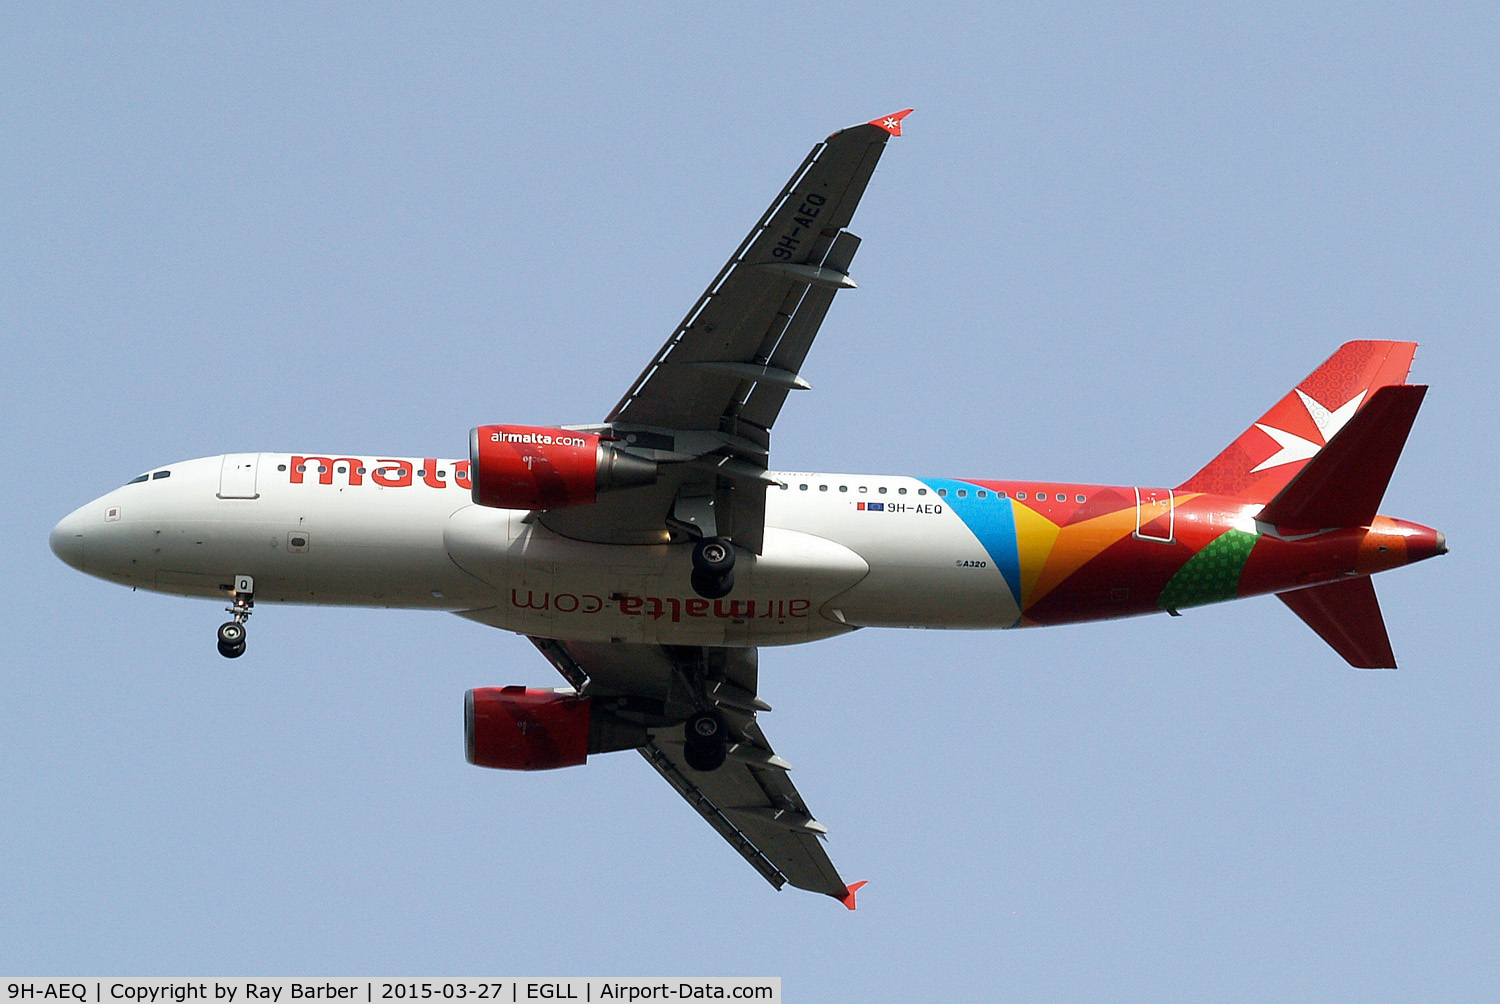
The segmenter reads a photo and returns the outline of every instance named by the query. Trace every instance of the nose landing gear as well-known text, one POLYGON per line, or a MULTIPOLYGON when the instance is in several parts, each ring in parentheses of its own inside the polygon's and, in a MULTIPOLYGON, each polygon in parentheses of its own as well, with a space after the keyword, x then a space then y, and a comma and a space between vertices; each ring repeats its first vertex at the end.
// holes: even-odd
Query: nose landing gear
POLYGON ((242 623, 232 621, 222 624, 217 630, 217 645, 219 653, 227 658, 236 658, 243 654, 246 646, 246 631, 242 623))
POLYGON ((246 633, 245 622, 250 615, 253 604, 253 577, 244 575, 235 576, 235 584, 231 594, 233 603, 225 609, 233 615, 231 620, 219 626, 217 630, 217 649, 224 658, 237 658, 244 654, 246 647, 246 633))

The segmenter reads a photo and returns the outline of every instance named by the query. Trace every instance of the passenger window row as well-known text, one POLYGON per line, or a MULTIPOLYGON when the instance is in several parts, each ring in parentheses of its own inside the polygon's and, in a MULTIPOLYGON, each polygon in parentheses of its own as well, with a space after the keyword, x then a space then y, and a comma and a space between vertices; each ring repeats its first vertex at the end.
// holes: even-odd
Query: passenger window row
MULTIPOLYGON (((1041 502, 1053 501, 1066 502, 1069 496, 1064 492, 1035 492, 1035 500, 1041 502)), ((982 499, 991 498, 1003 501, 1011 496, 1005 491, 990 491, 982 489, 976 489, 975 496, 982 499)), ((1082 493, 1074 494, 1074 500, 1080 504, 1087 502, 1087 495, 1082 493)), ((1017 491, 1014 498, 1023 501, 1028 500, 1028 493, 1024 491, 1017 491)), ((955 495, 960 498, 968 498, 969 489, 957 489, 955 495)), ((804 481, 797 486, 800 491, 810 491, 810 485, 804 481)), ((949 489, 937 489, 936 494, 940 497, 948 497, 949 489)), ((859 485, 856 490, 861 494, 868 493, 869 486, 859 485)), ((888 494, 888 488, 880 485, 875 491, 879 494, 888 494)), ((818 484, 817 489, 822 492, 829 491, 829 484, 818 484)), ((838 491, 845 494, 849 491, 849 485, 838 485, 838 491)), ((916 495, 928 495, 928 488, 917 488, 916 495)), ((790 484, 780 482, 779 489, 785 491, 790 490, 790 484)), ((904 487, 899 487, 896 494, 907 495, 908 489, 904 487)))
MULTIPOLYGON (((870 487, 862 485, 856 488, 859 493, 868 493, 870 487)), ((887 494, 889 489, 883 485, 876 489, 878 494, 887 494)), ((928 495, 928 488, 919 488, 915 493, 919 495, 928 495)), ((829 485, 820 483, 817 490, 825 492, 829 490, 829 485)), ((908 494, 908 489, 900 486, 897 490, 897 494, 902 495, 908 494)), ((809 490, 809 486, 806 482, 798 485, 799 490, 805 491, 809 490)), ((778 487, 782 490, 789 490, 791 486, 786 483, 780 483, 778 487)), ((848 485, 840 485, 838 489, 841 492, 848 492, 848 485)))
MULTIPOLYGON (((405 477, 409 471, 403 467, 393 469, 387 468, 380 468, 390 477, 405 477)), ((447 470, 436 470, 434 475, 441 480, 447 477, 447 470)), ((326 465, 318 465, 315 473, 322 474, 329 473, 326 465)), ((347 465, 339 465, 336 469, 337 474, 348 474, 347 465)), ((367 474, 367 468, 363 466, 356 467, 355 473, 362 476, 367 474)), ((424 478, 429 474, 426 469, 416 470, 416 476, 424 478)), ((303 473, 307 472, 307 464, 298 464, 297 471, 303 473)), ((288 468, 287 464, 278 464, 278 471, 285 472, 288 468)))

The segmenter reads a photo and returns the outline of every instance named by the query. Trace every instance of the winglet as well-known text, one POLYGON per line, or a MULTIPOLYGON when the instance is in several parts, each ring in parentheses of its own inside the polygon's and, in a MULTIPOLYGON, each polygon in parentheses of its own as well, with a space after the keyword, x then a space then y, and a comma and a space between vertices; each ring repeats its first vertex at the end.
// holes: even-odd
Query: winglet
POLYGON ((909 108, 893 114, 871 120, 868 124, 882 129, 895 137, 901 136, 902 132, 901 121, 914 110, 909 108))
POLYGON ((846 886, 846 893, 841 897, 837 897, 839 900, 848 910, 852 911, 856 909, 856 895, 858 891, 867 884, 867 880, 860 881, 846 886))

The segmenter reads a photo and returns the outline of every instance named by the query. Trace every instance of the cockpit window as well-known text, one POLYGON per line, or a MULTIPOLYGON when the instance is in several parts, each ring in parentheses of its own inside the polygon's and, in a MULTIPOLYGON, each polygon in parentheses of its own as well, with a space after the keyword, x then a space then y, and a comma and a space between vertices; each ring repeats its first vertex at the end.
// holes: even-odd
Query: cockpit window
POLYGON ((162 479, 170 476, 171 472, 170 470, 156 471, 152 476, 152 480, 162 479))
POLYGON ((130 480, 127 484, 133 484, 147 481, 149 477, 149 474, 143 474, 130 480))

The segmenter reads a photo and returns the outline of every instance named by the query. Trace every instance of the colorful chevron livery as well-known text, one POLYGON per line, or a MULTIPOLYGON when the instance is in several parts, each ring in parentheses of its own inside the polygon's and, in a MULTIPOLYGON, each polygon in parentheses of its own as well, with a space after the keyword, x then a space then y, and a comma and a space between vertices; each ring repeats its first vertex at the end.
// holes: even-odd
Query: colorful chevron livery
POLYGON ((1043 625, 1181 609, 1255 594, 1276 593, 1353 664, 1373 668, 1395 665, 1368 575, 1447 551, 1442 534, 1421 525, 1377 515, 1378 506, 1426 388, 1404 384, 1416 346, 1408 342, 1348 342, 1205 467, 1175 489, 978 480, 924 480, 978 538, 1009 588, 1021 613, 1016 626, 1043 625))

